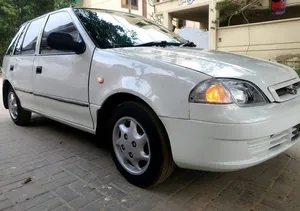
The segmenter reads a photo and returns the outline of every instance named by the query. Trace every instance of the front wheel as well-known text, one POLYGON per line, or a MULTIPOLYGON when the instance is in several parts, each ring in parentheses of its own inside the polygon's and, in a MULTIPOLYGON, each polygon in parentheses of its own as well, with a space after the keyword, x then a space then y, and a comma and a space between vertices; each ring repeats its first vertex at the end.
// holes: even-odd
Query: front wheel
POLYGON ((112 139, 111 144, 113 161, 120 172, 130 183, 140 187, 147 187, 156 185, 167 179, 174 169, 174 162, 173 162, 168 138, 162 124, 154 113, 147 107, 142 104, 134 102, 127 102, 118 106, 113 113, 109 123, 110 132, 112 139))
POLYGON ((16 125, 20 126, 24 126, 29 124, 31 117, 31 112, 28 111, 23 109, 21 106, 19 99, 16 94, 14 90, 10 87, 8 93, 8 107, 11 118, 16 125))

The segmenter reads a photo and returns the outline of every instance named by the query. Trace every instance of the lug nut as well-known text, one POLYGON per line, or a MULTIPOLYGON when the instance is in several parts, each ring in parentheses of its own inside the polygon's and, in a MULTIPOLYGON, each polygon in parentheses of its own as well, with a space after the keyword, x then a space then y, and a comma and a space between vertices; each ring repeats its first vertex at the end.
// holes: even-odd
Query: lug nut
POLYGON ((122 144, 121 146, 122 150, 125 150, 125 146, 122 144))
POLYGON ((129 154, 130 158, 133 158, 133 155, 130 151, 129 154))
POLYGON ((127 140, 128 139, 128 135, 126 134, 124 134, 124 139, 127 140))
POLYGON ((136 147, 136 142, 132 141, 132 146, 135 147, 136 147))

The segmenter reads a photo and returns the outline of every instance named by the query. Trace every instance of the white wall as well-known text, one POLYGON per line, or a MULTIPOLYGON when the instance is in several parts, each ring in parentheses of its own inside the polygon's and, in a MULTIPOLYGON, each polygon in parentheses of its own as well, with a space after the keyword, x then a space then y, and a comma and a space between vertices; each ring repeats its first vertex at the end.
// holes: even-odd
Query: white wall
POLYGON ((182 28, 177 31, 177 34, 184 38, 185 39, 195 43, 199 49, 200 48, 208 49, 209 45, 209 33, 208 31, 204 31, 198 28, 182 28))
MULTIPOLYGON (((88 7, 94 8, 107 9, 120 11, 124 12, 128 12, 129 10, 126 8, 122 8, 121 4, 121 0, 83 0, 86 1, 90 1, 90 6, 88 7)), ((131 13, 135 14, 140 15, 142 16, 142 12, 143 4, 142 0, 138 0, 138 10, 131 9, 131 13)), ((148 4, 148 0, 147 1, 147 16, 148 18, 150 13, 151 14, 154 10, 154 8, 148 4)))
POLYGON ((188 9, 197 7, 207 5, 211 3, 211 0, 194 0, 189 6, 187 3, 182 5, 180 5, 180 1, 174 0, 170 0, 172 1, 167 1, 156 3, 156 9, 157 13, 171 12, 188 9))
POLYGON ((200 23, 198 22, 191 21, 187 20, 186 22, 186 26, 184 27, 189 28, 200 28, 200 23))
POLYGON ((218 28, 217 35, 217 49, 219 50, 232 52, 240 54, 246 54, 248 55, 266 59, 273 59, 277 60, 281 57, 285 55, 295 55, 300 54, 300 18, 296 18, 294 19, 290 19, 244 25, 225 27, 218 28))

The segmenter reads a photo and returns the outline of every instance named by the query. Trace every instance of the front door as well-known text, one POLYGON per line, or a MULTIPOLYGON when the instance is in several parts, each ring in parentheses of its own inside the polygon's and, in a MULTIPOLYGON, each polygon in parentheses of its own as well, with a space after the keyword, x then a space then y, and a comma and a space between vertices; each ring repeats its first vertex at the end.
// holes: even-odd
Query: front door
POLYGON ((39 107, 41 113, 56 118, 75 124, 89 128, 93 128, 93 123, 89 108, 89 97, 88 92, 89 72, 90 64, 93 51, 87 47, 86 51, 82 54, 79 55, 72 52, 64 52, 51 49, 47 44, 46 39, 51 32, 62 32, 71 34, 77 40, 82 38, 79 32, 74 24, 70 15, 67 11, 63 11, 56 13, 50 14, 44 28, 40 44, 40 53, 35 57, 34 64, 34 84, 33 82, 35 100, 39 107))

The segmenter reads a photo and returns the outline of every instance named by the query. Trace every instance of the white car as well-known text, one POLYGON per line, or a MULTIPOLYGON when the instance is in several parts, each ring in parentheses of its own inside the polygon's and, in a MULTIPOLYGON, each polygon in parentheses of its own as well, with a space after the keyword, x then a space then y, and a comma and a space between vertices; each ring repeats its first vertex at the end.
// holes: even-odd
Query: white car
POLYGON ((283 152, 292 146, 299 140, 300 106, 299 88, 300 84, 299 78, 293 69, 282 65, 248 57, 210 50, 196 49, 194 45, 162 27, 140 16, 113 11, 76 8, 69 8, 53 12, 23 24, 9 47, 3 63, 3 102, 14 122, 18 125, 27 125, 33 112, 97 135, 100 142, 109 142, 116 167, 127 180, 140 187, 150 187, 163 181, 171 174, 175 164, 183 168, 213 171, 230 171, 242 169, 261 163, 283 152))

